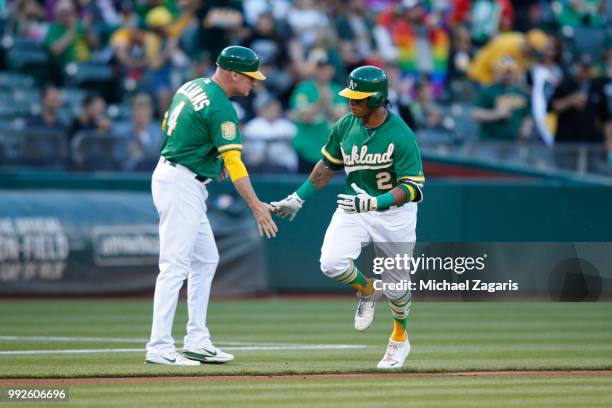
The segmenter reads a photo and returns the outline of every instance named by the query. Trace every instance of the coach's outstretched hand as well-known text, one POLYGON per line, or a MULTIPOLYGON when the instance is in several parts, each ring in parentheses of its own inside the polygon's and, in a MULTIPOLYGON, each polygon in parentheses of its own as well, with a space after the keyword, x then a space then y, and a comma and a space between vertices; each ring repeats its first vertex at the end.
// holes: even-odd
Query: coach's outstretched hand
POLYGON ((258 202, 257 204, 251 207, 252 212, 255 219, 257 223, 260 236, 267 235, 265 236, 269 239, 276 236, 278 229, 276 225, 271 216, 271 214, 274 210, 270 204, 262 202, 258 202))
POLYGON ((295 217, 297 213, 301 208, 304 202, 295 192, 290 195, 281 201, 271 202, 273 208, 276 215, 282 218, 289 218, 289 221, 292 221, 295 217))

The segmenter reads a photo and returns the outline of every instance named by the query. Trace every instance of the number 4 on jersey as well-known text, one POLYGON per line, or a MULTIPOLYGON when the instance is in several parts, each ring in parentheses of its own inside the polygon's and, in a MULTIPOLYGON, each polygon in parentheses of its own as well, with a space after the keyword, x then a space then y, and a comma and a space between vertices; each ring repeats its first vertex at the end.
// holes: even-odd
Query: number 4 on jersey
POLYGON ((178 118, 181 112, 185 105, 185 101, 181 101, 172 111, 169 116, 169 118, 167 124, 167 135, 170 137, 177 125, 178 118))

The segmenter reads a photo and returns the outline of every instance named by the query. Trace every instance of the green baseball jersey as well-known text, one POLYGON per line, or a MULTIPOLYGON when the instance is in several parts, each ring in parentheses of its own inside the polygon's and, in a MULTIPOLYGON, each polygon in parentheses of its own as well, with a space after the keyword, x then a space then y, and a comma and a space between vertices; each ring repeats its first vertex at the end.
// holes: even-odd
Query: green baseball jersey
POLYGON ((425 181, 419 149, 415 135, 399 116, 389 112, 387 118, 379 127, 372 129, 367 129, 360 118, 349 114, 340 119, 331 131, 328 142, 322 149, 324 159, 336 166, 343 166, 347 175, 346 182, 346 194, 356 194, 350 186, 354 182, 372 196, 377 196, 387 192, 403 182, 408 181, 419 186, 425 181))
POLYGON ((220 154, 230 150, 242 150, 241 136, 239 131, 237 114, 231 102, 221 87, 209 78, 197 78, 182 85, 175 94, 167 111, 161 128, 166 136, 161 148, 161 155, 186 167, 198 175, 214 178, 219 175, 223 165, 220 154))

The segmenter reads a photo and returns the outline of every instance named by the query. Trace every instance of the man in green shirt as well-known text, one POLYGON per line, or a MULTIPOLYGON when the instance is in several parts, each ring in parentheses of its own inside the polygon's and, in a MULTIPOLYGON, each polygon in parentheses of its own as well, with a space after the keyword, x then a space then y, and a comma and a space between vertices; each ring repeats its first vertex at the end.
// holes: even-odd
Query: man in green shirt
POLYGON ((146 363, 176 365, 197 365, 201 363, 224 363, 232 360, 233 356, 213 346, 206 324, 206 316, 211 284, 219 258, 213 234, 206 214, 207 184, 221 175, 224 166, 235 187, 251 209, 260 233, 270 238, 276 236, 277 228, 271 217, 271 206, 259 200, 252 187, 245 167, 241 160, 242 143, 236 113, 229 98, 235 96, 247 96, 253 88, 256 80, 262 80, 266 78, 259 70, 259 58, 251 49, 235 46, 225 48, 218 57, 216 73, 210 78, 198 78, 187 82, 178 89, 164 118, 161 129, 166 136, 161 149, 161 157, 152 177, 152 190, 153 200, 160 217, 160 242, 159 273, 155 287, 153 321, 150 340, 147 346, 146 363), (176 352, 171 332, 179 291, 186 278, 188 282, 187 300, 189 317, 182 355, 176 352))
POLYGON ((529 94, 521 87, 516 84, 518 65, 511 57, 505 57, 497 63, 496 68, 497 81, 491 85, 481 89, 478 95, 473 112, 473 116, 480 124, 480 139, 492 140, 513 141, 519 138, 527 138, 532 130, 532 122, 530 116, 530 104, 529 94))
POLYGON ((406 328, 411 301, 411 294, 408 285, 410 278, 408 269, 390 268, 381 272, 383 280, 372 280, 364 276, 355 264, 364 243, 372 243, 388 258, 403 255, 411 256, 416 236, 417 204, 423 197, 421 189, 424 179, 419 149, 415 135, 401 118, 388 110, 388 82, 386 74, 378 67, 364 66, 352 71, 340 95, 348 99, 351 113, 338 120, 330 133, 327 143, 321 150, 322 156, 303 185, 295 192, 281 201, 271 203, 279 216, 293 219, 307 198, 327 184, 338 170, 344 169, 347 176, 345 193, 338 196, 338 207, 326 232, 320 258, 321 269, 324 274, 356 289, 360 298, 355 316, 355 330, 365 331, 373 321, 376 301, 384 295, 388 298, 394 322, 386 353, 377 367, 383 369, 401 368, 410 351, 406 328))
POLYGON ((50 25, 44 41, 56 62, 61 64, 86 61, 90 60, 90 49, 97 46, 98 41, 91 27, 91 23, 88 19, 83 23, 79 22, 77 13, 71 0, 60 0, 55 6, 54 11, 57 21, 50 25))
POLYGON ((325 143, 332 124, 346 113, 346 105, 343 99, 338 94, 341 88, 337 85, 331 82, 334 75, 334 68, 329 61, 326 55, 321 55, 316 62, 315 77, 299 84, 293 92, 290 103, 292 115, 298 131, 292 141, 293 146, 299 157, 298 169, 299 173, 307 173, 320 158, 320 149, 325 143))

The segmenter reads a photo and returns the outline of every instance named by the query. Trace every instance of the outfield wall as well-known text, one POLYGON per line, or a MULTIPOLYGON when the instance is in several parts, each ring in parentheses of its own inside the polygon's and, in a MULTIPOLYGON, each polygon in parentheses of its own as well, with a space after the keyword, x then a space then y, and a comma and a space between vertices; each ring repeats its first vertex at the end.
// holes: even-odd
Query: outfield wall
MULTIPOLYGON (((612 242, 612 187, 602 185, 541 179, 514 181, 439 180, 432 179, 427 182, 425 189, 425 200, 419 207, 417 238, 419 242, 566 242, 612 242)), ((268 283, 260 286, 274 291, 327 290, 343 290, 342 286, 336 282, 326 278, 320 273, 318 261, 321 242, 335 206, 336 196, 342 189, 342 179, 338 178, 308 201, 294 222, 279 220, 280 236, 262 246, 268 266, 268 283)), ((148 204, 141 206, 149 218, 155 218, 149 196, 150 175, 123 175, 44 173, 20 173, 4 173, 0 178, 0 197, 10 197, 15 202, 23 198, 23 208, 29 208, 29 216, 34 216, 29 201, 33 196, 40 207, 40 212, 48 215, 55 211, 58 193, 67 202, 83 197, 85 190, 107 199, 107 213, 123 211, 126 204, 118 192, 130 191, 130 200, 148 204)), ((281 198, 293 191, 304 179, 300 176, 255 176, 252 180, 261 200, 269 201, 281 198)), ((210 184, 211 199, 221 204, 236 194, 230 182, 210 184)), ((17 206, 1 199, 0 218, 15 214, 17 206)), ((244 213, 227 216, 218 224, 221 228, 229 222, 240 219, 249 222, 244 213)), ((82 221, 98 218, 98 213, 92 211, 80 215, 82 221)), ((608 271, 604 270, 604 295, 607 285, 608 271)), ((533 290, 541 290, 541 285, 534 283, 533 290)), ((240 280, 234 282, 249 284, 240 280)))

